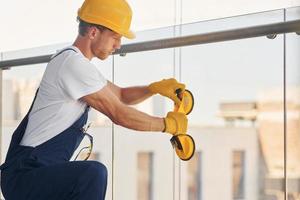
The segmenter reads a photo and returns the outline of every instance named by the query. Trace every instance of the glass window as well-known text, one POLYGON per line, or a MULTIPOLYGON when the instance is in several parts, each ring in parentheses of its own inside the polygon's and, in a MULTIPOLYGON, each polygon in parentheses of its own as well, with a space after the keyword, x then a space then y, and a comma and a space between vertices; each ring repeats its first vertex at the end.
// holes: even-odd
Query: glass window
POLYGON ((202 185, 201 181, 202 175, 201 171, 202 167, 202 153, 200 152, 196 152, 193 157, 188 163, 188 200, 201 200, 201 185, 202 185))
POLYGON ((233 199, 243 199, 245 195, 244 187, 245 177, 245 152, 243 151, 235 151, 233 152, 232 171, 232 177, 233 195, 233 199))
POLYGON ((137 174, 138 198, 136 199, 143 200, 152 200, 152 185, 153 179, 152 181, 153 173, 153 154, 148 152, 139 152, 137 158, 137 174))

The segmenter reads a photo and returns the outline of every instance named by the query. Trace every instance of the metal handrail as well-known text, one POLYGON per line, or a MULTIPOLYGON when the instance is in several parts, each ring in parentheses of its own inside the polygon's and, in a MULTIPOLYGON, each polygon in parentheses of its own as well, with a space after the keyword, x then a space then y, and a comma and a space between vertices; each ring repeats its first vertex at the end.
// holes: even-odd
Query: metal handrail
MULTIPOLYGON (((300 32, 300 20, 296 20, 292 21, 284 22, 249 27, 208 33, 186 36, 178 37, 156 40, 123 45, 121 49, 117 50, 113 55, 124 55, 128 53, 147 51, 154 50, 187 46, 203 44, 220 42, 251 38, 265 36, 270 36, 279 34, 295 32, 298 33, 300 32)), ((16 59, 1 61, 0 64, 0 69, 4 69, 16 66, 44 63, 48 62, 53 54, 38 56, 16 59)))

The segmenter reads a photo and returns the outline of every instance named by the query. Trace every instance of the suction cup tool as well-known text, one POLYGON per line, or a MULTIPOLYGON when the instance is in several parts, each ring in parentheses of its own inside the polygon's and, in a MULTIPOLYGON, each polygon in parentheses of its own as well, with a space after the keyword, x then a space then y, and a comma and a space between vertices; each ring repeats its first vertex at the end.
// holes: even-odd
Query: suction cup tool
POLYGON ((193 139, 190 135, 184 134, 180 134, 173 136, 170 140, 172 145, 175 149, 175 151, 177 155, 181 160, 186 161, 190 160, 194 154, 195 150, 195 143, 193 139))

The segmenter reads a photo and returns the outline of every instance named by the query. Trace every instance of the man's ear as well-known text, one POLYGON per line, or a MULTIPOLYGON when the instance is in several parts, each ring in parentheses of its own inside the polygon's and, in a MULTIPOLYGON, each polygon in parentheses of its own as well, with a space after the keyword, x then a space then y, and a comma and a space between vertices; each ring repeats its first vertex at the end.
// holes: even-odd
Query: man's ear
POLYGON ((89 39, 94 39, 97 33, 97 28, 93 26, 91 27, 89 27, 88 34, 89 39))

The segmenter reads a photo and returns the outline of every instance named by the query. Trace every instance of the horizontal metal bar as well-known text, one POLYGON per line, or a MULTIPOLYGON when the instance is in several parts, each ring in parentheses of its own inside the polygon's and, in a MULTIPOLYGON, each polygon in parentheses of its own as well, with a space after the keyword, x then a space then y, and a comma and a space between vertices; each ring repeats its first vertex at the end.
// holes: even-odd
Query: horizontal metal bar
MULTIPOLYGON (((208 33, 195 35, 178 37, 150 41, 123 45, 122 48, 115 52, 114 55, 120 54, 122 55, 128 53, 147 51, 154 50, 187 46, 203 44, 221 42, 242 39, 257 37, 280 34, 285 33, 296 32, 300 32, 300 20, 296 20, 294 21, 284 22, 243 28, 208 33)), ((43 63, 49 62, 50 58, 52 54, 48 55, 38 56, 2 61, 0 63, 0 68, 9 68, 9 67, 25 65, 43 63)))
POLYGON ((37 64, 49 62, 51 57, 54 54, 48 54, 50 55, 45 55, 39 56, 29 57, 17 59, 2 61, 0 63, 0 69, 9 69, 11 67, 25 65, 37 64))
POLYGON ((294 32, 300 31, 300 20, 296 20, 294 21, 284 22, 265 25, 242 28, 224 31, 214 32, 203 34, 172 38, 168 39, 163 39, 159 40, 133 44, 126 45, 118 51, 116 53, 118 54, 145 51, 161 49, 178 47, 195 45, 211 43, 229 41, 257 37, 278 34, 294 32))

